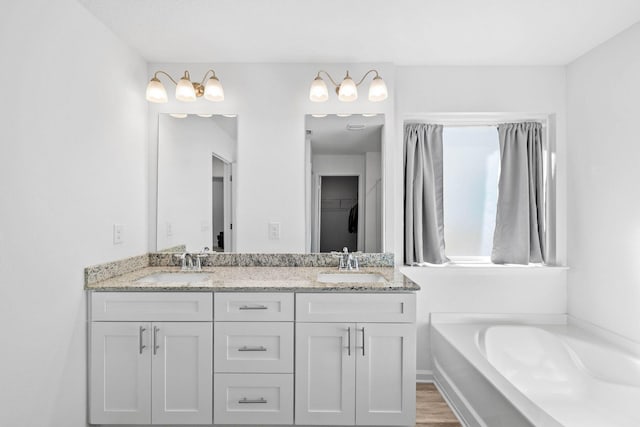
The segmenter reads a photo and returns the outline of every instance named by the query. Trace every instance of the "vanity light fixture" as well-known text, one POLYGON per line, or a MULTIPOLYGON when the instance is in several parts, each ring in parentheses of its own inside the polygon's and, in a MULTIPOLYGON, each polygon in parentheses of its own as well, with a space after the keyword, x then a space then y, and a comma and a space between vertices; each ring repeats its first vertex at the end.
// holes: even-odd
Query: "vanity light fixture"
POLYGON ((327 77, 334 86, 339 100, 343 102, 352 102, 358 99, 357 87, 360 86, 369 74, 376 73, 369 87, 368 99, 372 102, 378 102, 387 99, 388 95, 387 86, 377 70, 373 69, 366 72, 364 76, 356 84, 350 75, 348 70, 342 82, 339 84, 333 79, 329 73, 323 70, 319 70, 310 87, 309 98, 312 102, 324 102, 328 100, 328 91, 327 86, 321 76, 321 72, 327 77))
POLYGON ((336 114, 337 117, 346 118, 344 117, 349 117, 353 114, 347 113, 340 113, 336 114))
POLYGON ((214 70, 210 69, 205 74, 201 82, 192 82, 188 71, 185 71, 183 76, 176 82, 169 74, 162 70, 155 72, 146 89, 146 98, 149 102, 158 103, 164 103, 168 102, 167 92, 164 86, 158 77, 160 73, 169 78, 176 86, 175 96, 177 100, 185 102, 195 102, 197 98, 202 96, 206 99, 213 102, 224 101, 224 91, 218 78, 217 78, 214 70))
POLYGON ((237 116, 237 114, 222 114, 223 117, 232 118, 238 117, 237 116))
POLYGON ((186 113, 169 113, 170 116, 174 118, 181 119, 185 118, 189 115, 186 113))
POLYGON ((363 113, 362 116, 365 117, 373 117, 377 116, 377 113, 363 113))
POLYGON ((327 114, 312 114, 312 117, 317 118, 322 118, 327 117, 327 114))
POLYGON ((214 115, 212 114, 198 114, 196 115, 202 118, 210 118, 214 115))

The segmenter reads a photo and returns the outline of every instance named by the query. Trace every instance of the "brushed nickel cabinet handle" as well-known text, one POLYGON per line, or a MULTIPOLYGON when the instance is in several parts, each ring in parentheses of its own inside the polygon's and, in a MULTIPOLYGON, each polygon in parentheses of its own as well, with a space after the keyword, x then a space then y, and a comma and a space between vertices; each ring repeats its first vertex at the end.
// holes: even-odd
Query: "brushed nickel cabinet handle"
POLYGON ((347 331, 348 333, 348 347, 347 345, 348 351, 348 356, 351 356, 351 327, 348 327, 347 331))
POLYGON ((160 329, 158 327, 154 326, 153 331, 153 354, 156 355, 157 355, 157 351, 159 348, 157 334, 160 329))
POLYGON ((268 403, 266 399, 262 398, 262 397, 258 399, 248 399, 245 397, 238 401, 239 404, 264 404, 268 403))
POLYGON ((147 347, 143 343, 143 332, 147 329, 142 326, 140 326, 139 329, 139 354, 141 354, 143 353, 143 349, 147 347))
POLYGON ((363 326, 361 330, 362 332, 362 356, 365 356, 365 329, 363 326))
POLYGON ((252 306, 248 305, 244 305, 239 307, 239 310, 264 310, 268 309, 268 307, 264 305, 254 305, 252 306))
POLYGON ((262 352, 267 351, 267 348, 263 346, 250 347, 246 346, 243 346, 239 348, 238 351, 242 352, 246 352, 255 351, 262 352))

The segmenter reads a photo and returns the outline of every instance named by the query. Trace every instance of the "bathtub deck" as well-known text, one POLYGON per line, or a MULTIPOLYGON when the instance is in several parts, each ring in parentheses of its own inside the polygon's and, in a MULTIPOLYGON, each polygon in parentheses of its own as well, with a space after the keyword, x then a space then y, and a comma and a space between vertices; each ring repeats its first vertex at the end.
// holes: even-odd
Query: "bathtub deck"
POLYGON ((417 384, 416 401, 416 427, 461 427, 461 425, 433 383, 421 383, 417 384))

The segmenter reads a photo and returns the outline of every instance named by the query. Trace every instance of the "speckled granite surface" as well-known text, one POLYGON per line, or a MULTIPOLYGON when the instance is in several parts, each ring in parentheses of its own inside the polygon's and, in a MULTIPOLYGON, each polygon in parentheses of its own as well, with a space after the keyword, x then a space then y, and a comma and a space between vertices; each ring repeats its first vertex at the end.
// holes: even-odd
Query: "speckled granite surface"
POLYGON ((98 265, 87 267, 84 272, 85 281, 85 285, 95 283, 138 270, 149 266, 149 254, 146 254, 98 265))
POLYGON ((227 292, 384 292, 410 292, 420 290, 419 286, 408 279, 395 267, 365 267, 356 272, 343 272, 347 274, 358 273, 378 273, 387 280, 383 283, 324 283, 316 281, 319 273, 338 273, 337 268, 317 267, 250 267, 234 266, 232 267, 204 267, 203 272, 208 274, 206 278, 190 282, 172 282, 148 283, 137 280, 155 273, 171 273, 180 272, 180 267, 147 267, 102 281, 85 285, 85 289, 96 291, 204 291, 227 292))
MULTIPOLYGON (((214 267, 219 266, 250 266, 273 267, 338 267, 338 258, 328 253, 297 254, 230 253, 210 253, 201 259, 202 266, 214 267)), ((392 267, 394 263, 394 255, 390 253, 363 253, 358 255, 359 267, 392 267)), ((149 253, 149 266, 180 266, 181 260, 173 253, 149 253)))

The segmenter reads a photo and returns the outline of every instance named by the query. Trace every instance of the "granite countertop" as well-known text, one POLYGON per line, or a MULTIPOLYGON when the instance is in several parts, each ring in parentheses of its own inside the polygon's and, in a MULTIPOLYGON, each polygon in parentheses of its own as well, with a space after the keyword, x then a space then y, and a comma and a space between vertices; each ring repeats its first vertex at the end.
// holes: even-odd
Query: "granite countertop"
POLYGON ((262 291, 273 292, 415 292, 421 288, 402 274, 396 267, 361 267, 359 271, 340 271, 336 268, 328 267, 243 267, 237 266, 203 267, 202 272, 211 274, 208 279, 185 283, 158 282, 154 283, 137 282, 137 280, 155 273, 180 272, 180 267, 143 267, 131 272, 85 285, 85 290, 98 291, 204 291, 227 292, 258 292, 262 291), (387 283, 324 283, 316 281, 319 273, 378 273, 386 279, 387 283))

